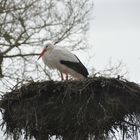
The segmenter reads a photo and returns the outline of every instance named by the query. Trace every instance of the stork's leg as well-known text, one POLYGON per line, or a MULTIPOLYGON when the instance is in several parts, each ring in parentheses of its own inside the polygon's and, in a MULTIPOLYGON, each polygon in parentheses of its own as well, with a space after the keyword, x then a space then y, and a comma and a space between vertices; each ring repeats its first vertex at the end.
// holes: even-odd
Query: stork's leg
POLYGON ((63 74, 64 73, 60 72, 61 76, 61 80, 63 81, 64 79, 63 74))
POLYGON ((68 74, 66 72, 66 80, 68 80, 68 74))

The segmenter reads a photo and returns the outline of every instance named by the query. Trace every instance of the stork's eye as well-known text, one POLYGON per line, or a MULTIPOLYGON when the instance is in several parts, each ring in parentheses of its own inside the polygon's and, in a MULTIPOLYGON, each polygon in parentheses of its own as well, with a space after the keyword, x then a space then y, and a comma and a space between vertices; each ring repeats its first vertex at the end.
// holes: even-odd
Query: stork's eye
POLYGON ((48 45, 46 45, 46 48, 48 48, 48 45))

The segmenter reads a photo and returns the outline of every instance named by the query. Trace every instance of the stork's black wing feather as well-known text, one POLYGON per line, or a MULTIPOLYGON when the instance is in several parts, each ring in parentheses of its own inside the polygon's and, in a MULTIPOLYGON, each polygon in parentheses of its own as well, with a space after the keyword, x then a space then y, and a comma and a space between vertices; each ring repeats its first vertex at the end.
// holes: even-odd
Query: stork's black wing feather
POLYGON ((76 55, 75 56, 78 60, 80 62, 74 62, 62 60, 60 60, 60 63, 67 66, 68 67, 72 69, 78 73, 79 73, 85 77, 87 77, 89 74, 86 68, 78 58, 76 55))

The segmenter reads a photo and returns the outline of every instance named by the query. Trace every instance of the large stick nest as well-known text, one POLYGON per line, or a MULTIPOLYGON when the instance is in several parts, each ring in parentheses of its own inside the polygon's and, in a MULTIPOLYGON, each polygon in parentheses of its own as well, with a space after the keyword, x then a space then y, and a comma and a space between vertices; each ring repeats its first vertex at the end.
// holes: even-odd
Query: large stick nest
POLYGON ((14 135, 14 139, 19 139, 21 133, 25 132, 25 138, 34 136, 36 139, 40 139, 45 140, 50 136, 55 135, 64 137, 62 139, 79 140, 86 139, 89 135, 93 135, 97 137, 112 132, 119 127, 120 129, 125 128, 126 133, 130 127, 140 127, 134 123, 134 115, 139 116, 140 112, 140 87, 135 83, 117 79, 113 78, 96 77, 94 78, 88 78, 83 81, 59 81, 31 82, 4 95, 1 101, 0 107, 2 111, 3 122, 2 125, 6 124, 6 133, 14 135))

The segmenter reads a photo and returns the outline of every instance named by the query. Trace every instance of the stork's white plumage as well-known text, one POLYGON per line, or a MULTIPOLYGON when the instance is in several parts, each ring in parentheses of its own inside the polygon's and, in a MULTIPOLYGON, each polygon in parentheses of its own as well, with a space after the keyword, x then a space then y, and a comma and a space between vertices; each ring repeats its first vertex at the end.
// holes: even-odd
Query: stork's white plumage
POLYGON ((55 69, 59 70, 61 75, 61 79, 64 80, 63 75, 64 74, 66 74, 66 81, 68 78, 68 74, 77 79, 82 79, 87 77, 88 76, 88 72, 84 65, 81 62, 76 55, 75 55, 67 50, 61 48, 55 47, 56 46, 52 44, 53 43, 49 43, 51 42, 47 43, 40 55, 38 59, 39 59, 41 56, 45 64, 46 65, 51 69, 55 69))

